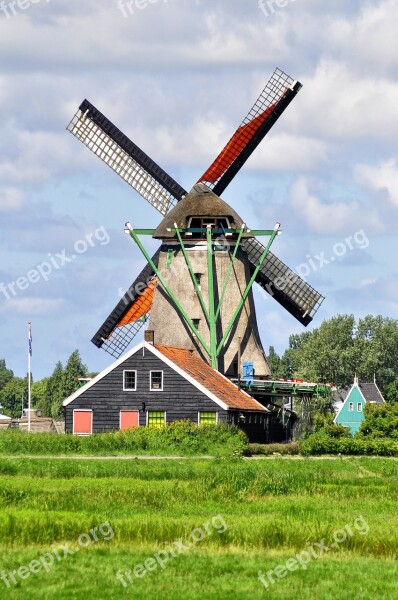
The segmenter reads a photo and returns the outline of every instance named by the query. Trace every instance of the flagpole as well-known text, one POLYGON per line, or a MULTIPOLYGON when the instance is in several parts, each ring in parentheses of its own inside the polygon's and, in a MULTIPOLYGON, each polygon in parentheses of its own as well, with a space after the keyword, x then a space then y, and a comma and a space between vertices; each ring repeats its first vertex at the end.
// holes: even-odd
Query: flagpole
POLYGON ((32 339, 31 334, 31 322, 29 322, 28 325, 28 381, 28 432, 32 431, 31 430, 31 355, 32 351, 31 342, 32 339))

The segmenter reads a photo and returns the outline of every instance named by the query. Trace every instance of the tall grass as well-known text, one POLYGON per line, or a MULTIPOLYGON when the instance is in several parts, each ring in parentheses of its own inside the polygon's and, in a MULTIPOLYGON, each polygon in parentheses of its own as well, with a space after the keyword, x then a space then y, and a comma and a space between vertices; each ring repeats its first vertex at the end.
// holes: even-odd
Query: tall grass
POLYGON ((253 461, 238 458, 210 461, 162 461, 118 460, 106 461, 18 459, 1 459, 0 464, 0 544, 47 544, 63 540, 76 540, 80 534, 105 521, 110 521, 115 531, 115 543, 160 544, 164 541, 188 536, 191 531, 216 514, 221 514, 229 526, 224 535, 206 539, 202 544, 211 546, 274 549, 302 549, 308 540, 332 539, 333 532, 363 515, 369 524, 370 532, 365 536, 357 535, 347 541, 345 550, 376 556, 396 556, 398 552, 398 519, 395 508, 398 491, 398 465, 389 465, 388 460, 360 459, 321 461, 253 461))
POLYGON ((398 515, 396 511, 398 492, 398 461, 374 458, 357 458, 322 460, 251 460, 240 457, 205 460, 174 460, 35 458, 0 456, 0 571, 10 572, 50 551, 50 547, 68 543, 72 550, 76 548, 79 536, 106 522, 112 526, 114 538, 108 541, 101 540, 58 563, 47 573, 34 574, 8 590, 0 581, 0 596, 11 600, 40 599, 111 600, 123 597, 153 599, 162 597, 172 600, 206 598, 240 600, 270 597, 283 600, 303 600, 312 596, 324 600, 335 598, 370 600, 381 595, 388 599, 396 597, 398 542, 398 515), (228 529, 221 534, 214 531, 186 553, 172 560, 164 571, 159 569, 125 589, 115 577, 116 571, 133 569, 174 540, 188 541, 193 530, 216 516, 221 515, 228 529), (370 528, 366 536, 357 532, 329 554, 280 580, 267 593, 258 580, 258 570, 265 572, 282 564, 307 548, 307 542, 332 544, 334 532, 354 522, 361 515, 370 528))

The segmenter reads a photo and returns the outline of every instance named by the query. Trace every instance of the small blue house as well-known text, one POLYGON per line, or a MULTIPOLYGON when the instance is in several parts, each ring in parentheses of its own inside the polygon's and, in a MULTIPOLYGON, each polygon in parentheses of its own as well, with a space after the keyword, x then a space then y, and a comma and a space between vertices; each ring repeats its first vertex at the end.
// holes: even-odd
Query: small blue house
POLYGON ((358 377, 355 377, 354 382, 336 416, 333 422, 337 425, 341 425, 349 428, 351 433, 354 434, 358 432, 361 424, 365 417, 364 414, 365 403, 371 403, 379 405, 385 402, 385 401, 376 383, 359 383, 358 377))

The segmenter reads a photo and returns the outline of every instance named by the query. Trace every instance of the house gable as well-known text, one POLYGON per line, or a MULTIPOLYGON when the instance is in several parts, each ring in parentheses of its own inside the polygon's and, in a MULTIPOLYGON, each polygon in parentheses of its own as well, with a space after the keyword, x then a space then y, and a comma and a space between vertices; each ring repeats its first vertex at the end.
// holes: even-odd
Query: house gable
POLYGON ((335 424, 345 426, 343 427, 348 427, 353 434, 358 432, 362 421, 364 420, 364 411, 366 400, 359 386, 355 383, 351 388, 347 395, 345 400, 334 420, 335 424))
POLYGON ((267 412, 265 408, 244 391, 240 390, 225 377, 213 369, 206 363, 186 350, 162 346, 157 347, 144 341, 119 359, 78 390, 63 402, 63 406, 67 406, 105 378, 110 376, 113 371, 117 371, 123 366, 123 371, 134 370, 130 365, 132 357, 137 355, 141 357, 139 364, 143 364, 143 359, 148 351, 214 402, 224 410, 233 409, 267 412))

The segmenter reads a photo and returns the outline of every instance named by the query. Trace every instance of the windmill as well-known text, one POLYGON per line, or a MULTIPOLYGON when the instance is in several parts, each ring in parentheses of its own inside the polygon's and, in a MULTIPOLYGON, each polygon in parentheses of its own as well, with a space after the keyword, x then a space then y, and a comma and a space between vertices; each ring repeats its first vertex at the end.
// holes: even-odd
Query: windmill
MULTIPOLYGON (((306 326, 311 322, 324 298, 273 254, 269 250, 278 230, 251 232, 234 210, 221 200, 220 196, 303 86, 277 68, 259 97, 229 142, 189 193, 148 156, 87 100, 83 101, 67 129, 111 168, 163 215, 164 219, 156 231, 140 231, 162 240, 162 245, 152 258, 139 241, 138 233, 129 225, 128 231, 146 256, 147 264, 92 339, 95 345, 117 358, 124 352, 151 314, 151 328, 157 330, 156 341, 165 345, 178 345, 169 341, 178 339, 183 348, 190 344, 201 356, 204 351, 213 366, 230 376, 240 350, 237 343, 238 333, 247 358, 254 358, 257 374, 268 376, 269 370, 258 333, 251 288, 252 282, 256 282, 302 324, 306 326), (196 304, 200 305, 207 324, 206 328, 207 338, 199 332, 198 318, 180 304, 184 289, 179 288, 179 299, 161 275, 171 264, 177 254, 181 265, 185 263, 192 281, 196 304), (226 269, 229 288, 219 280, 214 286, 210 285, 209 271, 214 269, 216 279, 221 268, 216 255, 217 238, 220 234, 226 241, 230 235, 228 251, 218 248, 220 261, 227 255, 228 265, 226 269), (190 264, 186 245, 189 241, 189 247, 201 251, 202 259, 207 261, 207 275, 208 289, 202 294, 200 277, 206 269, 190 264), (224 313, 220 310, 220 301, 224 301, 223 295, 231 290, 234 297, 240 296, 234 321, 223 303, 224 313), (179 322, 186 330, 182 339, 177 331, 177 323, 168 308, 172 305, 177 311, 179 322), (265 248, 254 234, 269 235, 269 241, 265 248), (164 313, 165 309, 167 313, 166 328, 164 313), (212 259, 206 251, 211 249, 212 259), (178 241, 178 249, 172 247, 178 241), (217 296, 218 305, 213 296, 217 296)), ((192 297, 188 305, 193 306, 192 297)))

